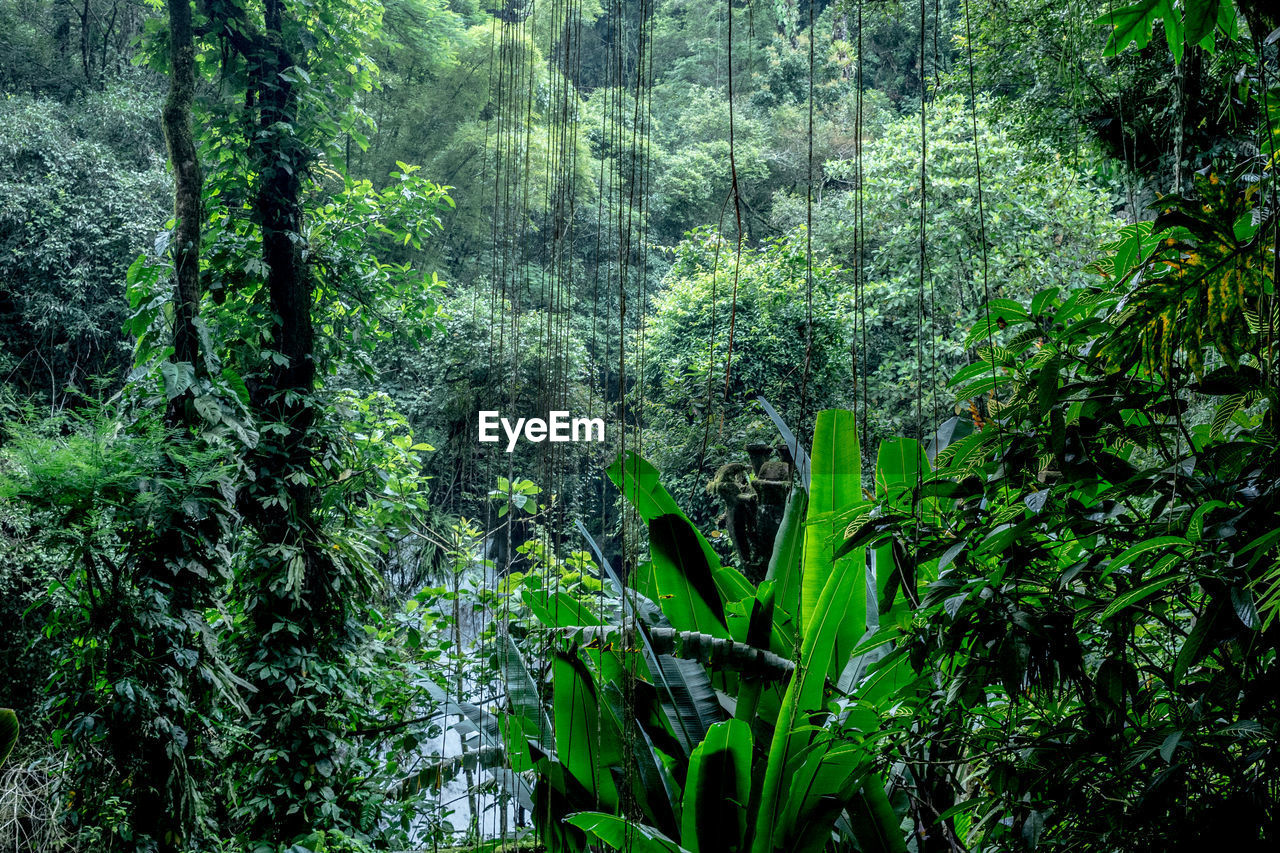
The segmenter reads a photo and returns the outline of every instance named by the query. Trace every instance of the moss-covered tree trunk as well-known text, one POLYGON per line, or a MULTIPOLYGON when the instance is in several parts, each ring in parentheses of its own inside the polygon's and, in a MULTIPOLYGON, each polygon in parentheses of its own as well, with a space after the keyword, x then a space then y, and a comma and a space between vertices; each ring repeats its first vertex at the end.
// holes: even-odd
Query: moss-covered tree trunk
MULTIPOLYGON (((171 70, 168 95, 163 108, 162 118, 167 150, 174 174, 175 224, 171 247, 174 264, 175 295, 174 348, 173 362, 190 364, 198 373, 201 369, 196 321, 201 296, 200 263, 202 219, 202 174, 191 124, 195 84, 195 51, 190 0, 168 0, 171 70)), ((180 420, 188 394, 170 401, 170 422, 180 420)))
MULTIPOLYGON (((153 693, 157 718, 144 726, 126 716, 111 738, 119 767, 130 769, 135 797, 132 827, 142 849, 149 839, 159 853, 173 853, 186 848, 195 825, 196 782, 191 771, 210 692, 196 668, 211 657, 206 634, 201 628, 213 581, 208 558, 221 534, 217 513, 189 516, 176 504, 169 507, 139 548, 136 582, 145 600, 157 602, 160 611, 136 622, 126 618, 116 627, 116 651, 132 663, 122 668, 153 693)), ((172 361, 201 373, 197 319, 201 295, 200 266, 202 219, 202 174, 191 125, 196 73, 191 0, 168 0, 170 70, 169 91, 162 112, 162 124, 174 179, 174 230, 170 246, 174 267, 174 321, 172 361)), ((192 389, 168 401, 167 420, 174 427, 192 423, 192 389)), ((171 455, 170 462, 181 469, 183 464, 171 455)))
POLYGON ((262 376, 251 393, 263 435, 252 459, 256 475, 242 508, 259 541, 252 561, 247 607, 258 643, 249 669, 255 689, 251 701, 258 754, 268 757, 254 786, 267 807, 253 814, 251 837, 286 842, 333 820, 323 816, 316 775, 339 764, 338 745, 342 737, 328 720, 334 692, 322 681, 331 664, 343 657, 346 615, 353 602, 343 597, 337 564, 327 551, 319 513, 316 456, 323 442, 316 390, 317 367, 312 316, 313 280, 303 254, 303 184, 315 154, 305 141, 295 69, 303 63, 301 50, 289 42, 296 29, 282 0, 264 0, 262 30, 249 63, 251 96, 258 102, 251 153, 258 178, 253 197, 253 214, 261 230, 261 250, 272 320, 262 376))

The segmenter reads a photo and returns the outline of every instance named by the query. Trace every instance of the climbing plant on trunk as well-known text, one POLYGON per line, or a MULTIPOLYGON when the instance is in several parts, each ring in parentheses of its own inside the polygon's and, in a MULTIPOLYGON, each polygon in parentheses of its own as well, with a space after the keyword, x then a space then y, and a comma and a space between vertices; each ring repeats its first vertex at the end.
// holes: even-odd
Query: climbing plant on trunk
POLYGON ((377 582, 375 549, 426 507, 418 454, 428 449, 379 420, 385 402, 324 385, 325 376, 369 365, 368 353, 396 317, 426 332, 434 325, 436 281, 416 271, 409 259, 438 224, 437 212, 449 202, 443 191, 403 165, 385 191, 344 176, 340 151, 349 138, 362 145, 369 125, 355 105, 356 94, 372 86, 374 66, 362 53, 377 33, 382 7, 359 0, 328 0, 315 5, 263 0, 236 5, 205 3, 199 31, 206 69, 217 69, 215 93, 203 101, 203 151, 213 167, 203 196, 209 209, 204 272, 209 297, 202 323, 217 350, 209 373, 232 390, 251 421, 236 507, 245 521, 234 586, 245 629, 238 649, 242 674, 250 685, 244 768, 235 808, 248 839, 286 844, 323 826, 365 836, 373 830, 381 809, 371 751, 359 748, 351 732, 375 728, 369 637, 362 624, 377 582), (393 245, 401 263, 383 260, 393 245))

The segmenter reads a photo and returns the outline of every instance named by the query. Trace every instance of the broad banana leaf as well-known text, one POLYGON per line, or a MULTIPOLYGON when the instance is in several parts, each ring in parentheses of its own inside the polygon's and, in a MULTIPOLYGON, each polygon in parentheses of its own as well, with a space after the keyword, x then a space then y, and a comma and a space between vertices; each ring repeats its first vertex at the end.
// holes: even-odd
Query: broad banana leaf
POLYGON ((528 741, 532 740, 543 752, 554 751, 553 727, 545 712, 537 687, 514 640, 505 633, 499 633, 496 639, 498 663, 506 685, 511 714, 501 721, 507 756, 512 770, 520 772, 532 769, 533 761, 528 749, 528 741))
MULTIPOLYGON (((658 690, 673 733, 681 745, 685 756, 690 755, 712 724, 722 719, 723 713, 710 679, 702 666, 692 661, 683 661, 669 655, 656 655, 646 624, 636 619, 646 660, 655 686, 658 690)), ((623 598, 624 612, 634 619, 636 614, 630 598, 631 591, 625 586, 592 537, 579 520, 577 527, 592 549, 602 569, 619 589, 623 598)))
POLYGON ((681 843, 692 853, 726 853, 745 850, 746 822, 752 784, 752 738, 750 724, 735 719, 713 725, 691 758, 684 792, 681 843))
POLYGON ((606 474, 634 507, 646 523, 662 515, 681 514, 680 508, 660 482, 657 470, 649 463, 633 451, 620 456, 606 469, 606 474))
POLYGON ((910 662, 907 648, 900 646, 870 665, 864 678, 854 689, 853 694, 857 699, 874 706, 889 704, 904 686, 915 680, 917 676, 910 662))
POLYGON ((619 686, 614 684, 601 685, 601 695, 615 719, 623 722, 623 728, 632 745, 632 773, 621 765, 610 768, 619 791, 629 793, 632 801, 639 806, 648 824, 667 834, 674 835, 679 832, 681 799, 680 789, 637 716, 645 711, 639 707, 629 708, 619 686))
POLYGON ((554 754, 541 757, 538 766, 538 779, 534 792, 534 807, 531 811, 536 830, 546 850, 558 853, 578 853, 585 850, 590 839, 584 831, 564 820, 567 816, 595 806, 594 794, 579 784, 554 754))
POLYGON ((843 543, 846 523, 841 519, 853 508, 864 503, 861 485, 861 457, 853 413, 841 410, 824 410, 817 415, 813 447, 813 468, 804 535, 800 598, 802 631, 807 634, 825 584, 842 567, 852 567, 857 577, 848 597, 842 600, 837 629, 827 648, 828 658, 821 667, 833 681, 838 679, 853 648, 866 633, 866 551, 859 547, 837 560, 834 556, 837 547, 843 543))
POLYGON ((614 815, 601 812, 581 812, 565 817, 565 822, 586 832, 613 848, 628 853, 691 853, 676 842, 654 828, 630 822, 614 815))
POLYGON ((776 538, 766 577, 774 586, 774 623, 792 647, 785 654, 790 657, 795 647, 799 645, 801 636, 800 603, 801 575, 804 540, 804 519, 807 511, 808 497, 807 492, 796 489, 790 495, 776 538))
POLYGON ((875 477, 876 497, 882 500, 889 499, 895 508, 909 509, 911 492, 920 482, 928 467, 923 448, 914 439, 892 438, 882 440, 878 450, 875 477))
MULTIPOLYGON (((875 474, 875 496, 878 501, 888 500, 896 508, 909 512, 911 495, 921 476, 927 472, 928 464, 917 441, 905 439, 888 439, 882 441, 878 450, 875 474)), ((894 588, 896 567, 892 543, 885 542, 871 548, 871 564, 876 582, 874 593, 875 603, 874 619, 869 611, 868 630, 879 626, 881 610, 887 610, 892 603, 891 592, 894 588)))
MULTIPOLYGON (((774 638, 775 629, 774 614, 774 583, 766 579, 759 586, 750 616, 747 638, 748 645, 757 648, 769 648, 774 638)), ((760 710, 760 700, 765 685, 757 679, 744 679, 739 682, 739 686, 734 713, 735 719, 751 724, 755 719, 760 710)), ((770 709, 776 718, 776 704, 770 709)), ((780 693, 777 698, 780 703, 780 693)))
MULTIPOLYGON (((680 826, 682 818, 682 800, 681 789, 667 766, 662 760, 658 750, 647 732, 639 728, 655 775, 660 783, 664 792, 671 819, 670 828, 673 832, 680 826)), ((664 826, 661 820, 654 820, 659 824, 664 826)), ((655 797, 655 812, 658 804, 655 797)))
POLYGON ((716 584, 713 565, 699 544, 697 531, 679 514, 665 514, 652 520, 649 525, 651 556, 660 605, 674 627, 726 638, 730 636, 722 598, 716 584))
POLYGON ((824 691, 830 657, 847 604, 865 581, 863 566, 839 561, 827 581, 810 620, 806 624, 801 650, 800 664, 793 674, 783 700, 765 768, 760 804, 754 822, 757 831, 752 848, 753 853, 772 853, 777 849, 774 831, 786 829, 781 826, 782 812, 791 794, 793 763, 809 745, 812 739, 811 718, 824 712, 824 691))
MULTIPOLYGON (((754 594, 754 588, 740 572, 728 566, 722 566, 715 551, 698 530, 691 524, 659 481, 657 470, 636 454, 630 452, 624 457, 620 455, 607 470, 607 474, 649 526, 652 546, 654 520, 664 516, 676 516, 688 530, 680 535, 682 540, 693 539, 704 556, 721 601, 720 610, 728 603, 745 600, 754 594)), ((741 634, 733 638, 744 642, 746 626, 744 621, 741 634)), ((675 527, 676 519, 668 519, 668 527, 675 527)))
POLYGON ((836 821, 850 800, 855 797, 871 767, 870 755, 859 745, 842 743, 834 739, 820 736, 798 759, 795 769, 790 773, 789 793, 777 825, 773 828, 774 850, 801 851, 821 851, 827 848, 836 821))
POLYGON ((599 615, 563 591, 521 589, 520 599, 543 625, 553 628, 562 628, 589 625, 596 626, 604 624, 599 615))
POLYGON ((864 785, 860 795, 852 798, 847 809, 852 833, 862 853, 906 853, 907 849, 899 819, 890 802, 879 779, 871 776, 864 785))
POLYGON ((674 732, 686 755, 691 754, 711 726, 723 719, 724 713, 707 672, 698 661, 680 659, 670 655, 659 655, 656 660, 661 674, 664 708, 668 708, 668 716, 680 721, 674 732))
POLYGON ((582 786, 593 793, 601 806, 612 811, 617 809, 620 803, 619 793, 611 768, 624 768, 623 741, 621 730, 610 709, 602 704, 590 672, 575 650, 556 649, 552 663, 554 728, 557 757, 571 776, 582 786))
POLYGON ((916 439, 895 438, 882 440, 877 456, 876 481, 876 499, 888 500, 895 509, 910 510, 910 501, 915 489, 919 487, 918 498, 923 519, 935 524, 941 521, 941 514, 953 501, 938 494, 939 484, 931 482, 931 466, 925 448, 916 439))

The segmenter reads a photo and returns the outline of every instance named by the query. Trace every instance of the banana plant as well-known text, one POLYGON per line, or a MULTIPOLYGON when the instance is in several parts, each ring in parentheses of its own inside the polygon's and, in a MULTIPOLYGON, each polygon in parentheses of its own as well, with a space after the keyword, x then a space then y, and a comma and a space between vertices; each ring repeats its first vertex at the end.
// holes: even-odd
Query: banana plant
POLYGON ((870 544, 852 550, 840 548, 881 492, 910 487, 920 476, 923 455, 916 442, 895 442, 880 451, 875 495, 862 491, 860 450, 852 413, 832 410, 818 414, 811 455, 770 411, 804 469, 788 503, 765 580, 756 586, 720 558, 659 482, 657 471, 634 453, 617 459, 607 473, 649 528, 649 556, 623 584, 591 541, 602 571, 622 601, 621 625, 575 624, 573 612, 538 617, 554 642, 548 674, 539 684, 510 640, 502 657, 510 696, 506 748, 536 773, 534 821, 549 851, 579 851, 592 842, 622 849, 671 853, 757 853, 823 851, 836 839, 839 849, 869 853, 906 851, 899 810, 895 810, 867 739, 897 691, 912 688, 914 674, 894 644, 908 608, 896 593, 912 595, 892 551, 870 544))

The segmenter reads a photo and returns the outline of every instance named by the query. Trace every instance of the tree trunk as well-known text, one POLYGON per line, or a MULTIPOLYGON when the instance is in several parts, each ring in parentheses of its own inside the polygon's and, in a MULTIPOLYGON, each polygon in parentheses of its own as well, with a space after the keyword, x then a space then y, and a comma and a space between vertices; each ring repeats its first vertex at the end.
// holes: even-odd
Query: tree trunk
MULTIPOLYGON (((325 759, 337 764, 333 749, 334 735, 322 723, 330 697, 314 687, 307 660, 329 660, 330 645, 344 621, 344 604, 334 588, 335 563, 324 551, 312 480, 316 450, 315 341, 312 320, 312 280, 303 255, 303 181, 311 162, 311 151, 299 136, 299 92, 288 78, 298 62, 289 47, 284 0, 264 0, 263 30, 250 57, 250 89, 256 93, 258 113, 252 147, 260 180, 252 203, 261 230, 261 250, 272 317, 270 349, 282 357, 270 359, 266 378, 251 394, 263 426, 270 425, 255 451, 257 478, 245 503, 246 517, 260 538, 250 614, 261 642, 256 658, 272 673, 256 679, 251 708, 257 717, 259 744, 288 753, 307 766, 325 759), (289 708, 305 697, 315 709, 297 713, 289 708), (295 631, 277 631, 280 624, 294 625, 295 631), (296 587, 291 579, 300 565, 296 587)), ((286 842, 313 829, 317 815, 306 805, 313 801, 299 774, 283 767, 276 770, 275 786, 290 789, 296 811, 283 804, 272 814, 263 813, 250 830, 254 837, 286 842)))
MULTIPOLYGON (((133 768, 136 797, 133 814, 134 829, 139 837, 151 839, 158 853, 174 853, 186 846, 194 818, 187 759, 199 722, 195 709, 206 691, 190 679, 178 690, 176 699, 164 691, 174 686, 165 669, 176 653, 193 651, 201 656, 201 644, 180 630, 157 629, 143 635, 142 648, 130 648, 133 638, 122 638, 118 649, 127 649, 126 658, 147 661, 132 673, 161 697, 161 711, 172 725, 187 732, 181 743, 167 727, 148 728, 140 732, 126 723, 121 729, 133 736, 117 745, 119 766, 133 768)), ((200 297, 201 202, 202 176, 191 128, 191 112, 195 86, 194 39, 190 0, 168 0, 171 74, 162 120, 168 154, 174 170, 175 228, 171 247, 174 263, 175 307, 173 363, 189 363, 199 369, 198 337, 195 326, 200 297)), ((217 520, 196 521, 195 536, 183 536, 183 525, 194 523, 172 512, 156 525, 155 538, 145 550, 137 576, 138 587, 153 595, 144 598, 163 602, 168 620, 157 620, 162 624, 193 624, 203 613, 201 579, 186 567, 202 561, 194 546, 201 535, 216 536, 217 520)), ((185 393, 170 401, 166 416, 172 427, 191 422, 190 393, 185 393)))
MULTIPOLYGON (((175 227, 171 248, 174 265, 175 293, 174 347, 173 362, 191 364, 199 376, 203 372, 195 323, 201 298, 200 263, 202 221, 202 175, 191 127, 191 116, 195 82, 192 10, 189 0, 168 0, 171 65, 170 88, 163 108, 162 117, 167 149, 175 180, 175 227)), ((190 395, 185 394, 170 401, 168 415, 171 424, 184 422, 190 395)))
POLYGON ((1264 39, 1280 25, 1280 9, 1276 8, 1275 0, 1238 0, 1237 5, 1247 22, 1252 36, 1260 40, 1264 39))

